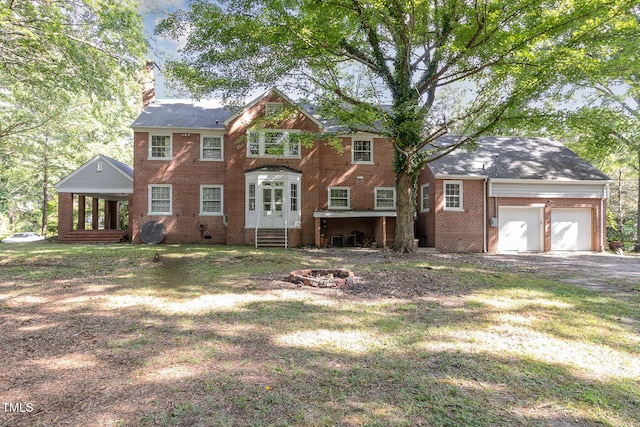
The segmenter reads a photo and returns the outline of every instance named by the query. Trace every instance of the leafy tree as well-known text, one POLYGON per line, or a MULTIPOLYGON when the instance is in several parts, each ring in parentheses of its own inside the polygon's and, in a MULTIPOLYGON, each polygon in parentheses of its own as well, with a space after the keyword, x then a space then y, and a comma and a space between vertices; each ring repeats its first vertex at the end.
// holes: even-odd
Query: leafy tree
POLYGON ((137 11, 138 3, 132 0, 0 0, 0 129, 0 220, 9 222, 8 226, 0 227, 15 230, 17 226, 33 229, 39 221, 42 230, 46 229, 51 198, 49 187, 95 153, 96 146, 105 154, 112 154, 119 149, 122 137, 130 139, 128 127, 139 105, 141 58, 147 50, 142 31, 142 21, 137 11), (40 220, 34 220, 34 212, 41 212, 40 220))
POLYGON ((588 40, 576 49, 568 50, 559 69, 550 69, 552 85, 547 92, 545 105, 531 103, 512 116, 515 120, 505 120, 500 126, 513 132, 516 127, 527 133, 546 134, 563 140, 582 156, 597 165, 614 179, 614 189, 609 207, 614 214, 611 228, 615 238, 622 239, 629 234, 629 221, 634 215, 632 234, 636 240, 636 250, 640 250, 640 183, 640 56, 638 48, 640 37, 640 7, 636 6, 624 18, 607 23, 607 30, 602 34, 590 34, 588 40), (636 179, 635 207, 628 206, 625 188, 631 179, 636 179))
POLYGON ((453 0, 384 0, 374 1, 352 0, 230 0, 214 2, 192 0, 190 10, 174 12, 158 26, 157 31, 164 36, 188 39, 180 60, 168 64, 167 71, 199 97, 215 93, 229 100, 242 96, 256 89, 279 86, 317 103, 322 113, 335 118, 351 130, 374 130, 388 137, 395 150, 394 166, 397 190, 397 222, 394 249, 403 252, 412 251, 415 202, 415 184, 421 169, 429 162, 473 141, 474 137, 491 131, 508 111, 543 93, 551 86, 549 69, 564 61, 566 51, 594 40, 607 31, 609 23, 623 19, 637 0, 577 0, 573 1, 511 0, 461 1, 453 0), (447 146, 435 144, 436 138, 447 133, 461 135, 454 144, 447 146))

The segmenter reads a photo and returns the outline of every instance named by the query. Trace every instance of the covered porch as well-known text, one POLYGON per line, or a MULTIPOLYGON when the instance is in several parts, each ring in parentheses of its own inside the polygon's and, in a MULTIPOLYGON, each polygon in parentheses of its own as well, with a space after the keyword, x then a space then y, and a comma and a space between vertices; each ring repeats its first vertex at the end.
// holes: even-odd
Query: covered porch
POLYGON ((62 242, 120 242, 129 240, 129 205, 130 197, 133 191, 133 169, 126 165, 106 156, 98 155, 55 185, 58 191, 58 240, 62 242))
POLYGON ((384 248, 392 246, 395 236, 396 211, 388 211, 367 210, 359 211, 354 210, 344 211, 328 211, 314 211, 315 227, 315 245, 319 247, 377 247, 384 248))

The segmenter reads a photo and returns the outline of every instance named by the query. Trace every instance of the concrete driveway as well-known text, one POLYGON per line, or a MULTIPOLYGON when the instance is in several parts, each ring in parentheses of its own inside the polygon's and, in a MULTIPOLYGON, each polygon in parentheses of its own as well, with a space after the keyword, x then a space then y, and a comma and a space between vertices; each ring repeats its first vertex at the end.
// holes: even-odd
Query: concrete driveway
POLYGON ((635 293, 640 294, 640 254, 633 253, 622 256, 611 253, 596 253, 588 252, 572 253, 558 252, 556 253, 536 253, 465 255, 456 255, 469 261, 492 265, 498 268, 522 272, 530 272, 545 277, 597 291, 619 293, 635 293))

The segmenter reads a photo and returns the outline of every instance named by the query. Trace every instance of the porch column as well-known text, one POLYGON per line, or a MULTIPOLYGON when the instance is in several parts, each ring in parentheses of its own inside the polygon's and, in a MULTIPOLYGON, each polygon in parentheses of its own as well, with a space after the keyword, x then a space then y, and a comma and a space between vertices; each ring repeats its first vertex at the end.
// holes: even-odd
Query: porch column
POLYGON ((104 199, 103 201, 104 213, 104 229, 106 230, 111 229, 111 202, 108 200, 104 199))
POLYGON ((86 206, 85 204, 86 200, 85 196, 78 195, 78 218, 77 229, 80 230, 84 230, 85 228, 86 216, 86 206))
POLYGON ((387 237, 386 222, 386 218, 384 215, 381 219, 382 230, 383 248, 386 248, 387 246, 387 237))
POLYGON ((118 228, 118 201, 117 201, 112 200, 104 202, 108 204, 109 219, 108 223, 110 229, 115 230, 118 228))
POLYGON ((92 197, 92 228, 93 230, 97 230, 99 226, 99 220, 98 222, 99 212, 99 199, 94 197, 92 197))
POLYGON ((314 218, 315 222, 315 246, 317 247, 321 247, 321 219, 319 218, 314 218))
POLYGON ((73 201, 74 197, 72 193, 58 193, 58 238, 63 239, 68 233, 72 231, 73 227, 73 201))

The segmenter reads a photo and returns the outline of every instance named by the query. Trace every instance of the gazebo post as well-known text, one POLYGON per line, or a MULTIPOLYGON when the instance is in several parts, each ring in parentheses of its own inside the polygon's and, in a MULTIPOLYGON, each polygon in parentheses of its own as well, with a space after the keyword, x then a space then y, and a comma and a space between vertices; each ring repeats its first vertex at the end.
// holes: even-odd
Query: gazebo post
POLYGON ((99 227, 99 199, 95 197, 92 197, 92 229, 96 231, 99 227))
POLYGON ((85 196, 79 194, 78 199, 78 216, 77 229, 80 230, 84 230, 85 228, 86 216, 86 200, 85 196))

